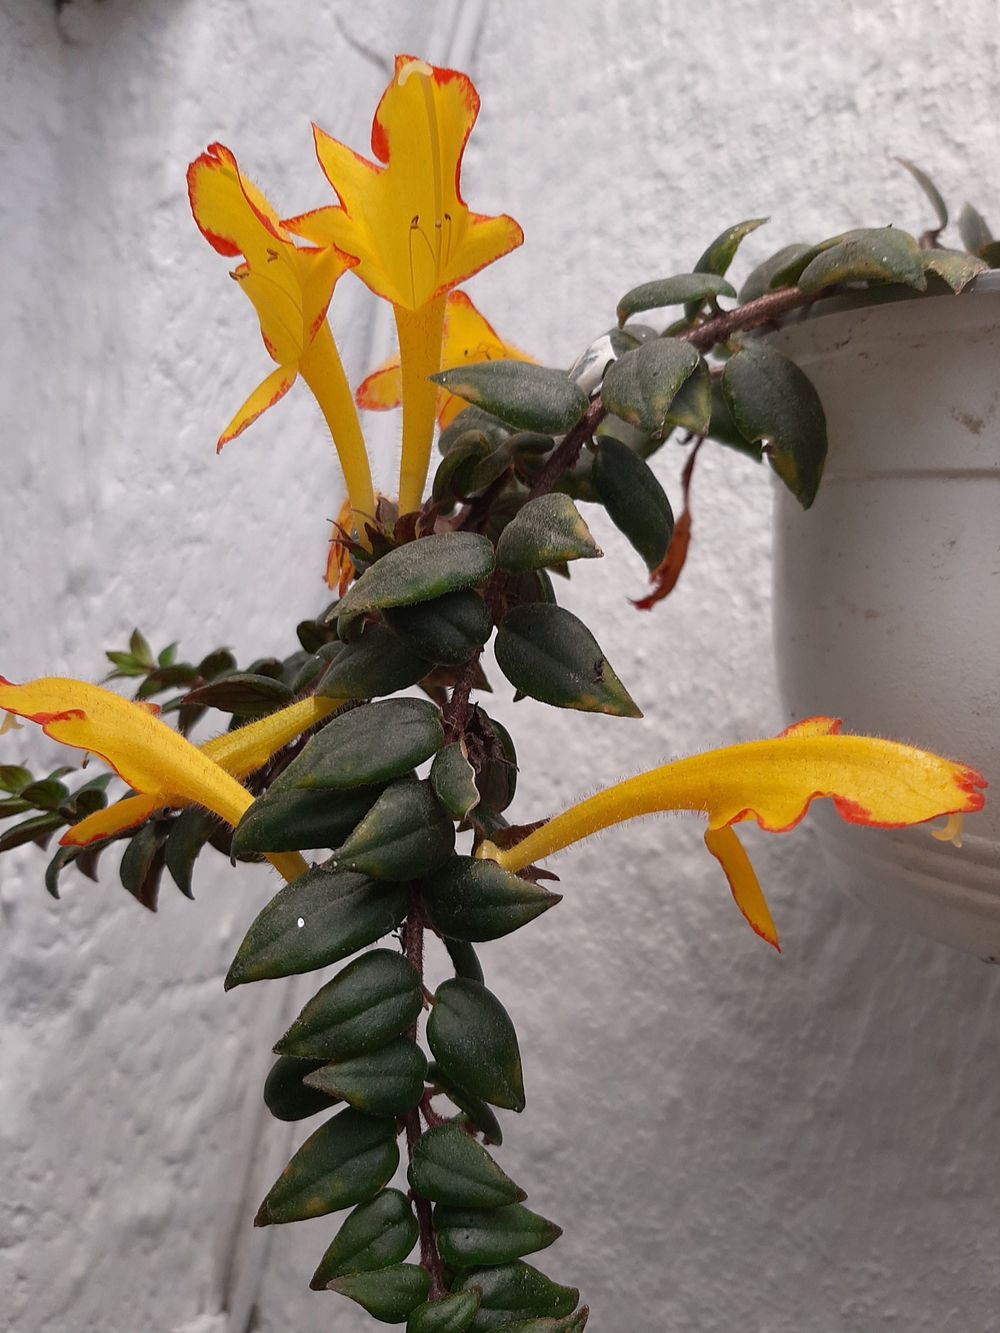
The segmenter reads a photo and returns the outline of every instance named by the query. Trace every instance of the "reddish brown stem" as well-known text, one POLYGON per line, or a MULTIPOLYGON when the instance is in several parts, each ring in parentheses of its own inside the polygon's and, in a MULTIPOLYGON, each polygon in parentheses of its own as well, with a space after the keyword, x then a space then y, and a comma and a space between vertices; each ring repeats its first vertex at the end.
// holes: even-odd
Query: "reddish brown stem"
POLYGON ((680 340, 687 341, 703 352, 718 343, 724 342, 735 332, 775 322, 783 315, 796 308, 809 306, 824 293, 806 293, 797 287, 789 287, 763 296, 725 313, 709 318, 693 328, 674 335, 680 340))

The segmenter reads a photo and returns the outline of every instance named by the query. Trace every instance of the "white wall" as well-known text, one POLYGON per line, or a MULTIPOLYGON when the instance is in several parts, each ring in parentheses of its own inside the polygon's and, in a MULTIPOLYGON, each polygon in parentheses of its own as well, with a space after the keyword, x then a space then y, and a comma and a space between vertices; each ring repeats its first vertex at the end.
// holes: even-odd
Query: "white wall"
MULTIPOLYGON (((924 223, 913 184, 887 161, 896 152, 926 163, 957 206, 967 194, 1000 219, 995 5, 797 3, 416 4, 241 0, 77 0, 57 19, 43 0, 2 0, 0 13, 0 129, 5 483, 0 671, 14 679, 55 672, 99 677, 103 647, 123 641, 134 621, 197 652, 224 641, 246 655, 287 648, 291 623, 320 605, 325 520, 340 504, 337 467, 307 394, 297 392, 217 459, 212 442, 265 363, 250 315, 187 215, 183 167, 211 138, 221 137, 287 212, 324 199, 307 132, 310 117, 363 150, 392 53, 406 49, 473 72, 485 107, 468 154, 465 195, 478 210, 513 212, 528 233, 525 248, 476 280, 475 294, 500 329, 550 363, 567 363, 636 280, 689 266, 721 224, 766 213, 775 221, 746 244, 747 256, 865 222, 924 223)), ((566 902, 520 936, 483 949, 489 980, 516 1016, 526 1064, 529 1110, 511 1123, 502 1161, 568 1234, 541 1266, 583 1288, 600 1331, 989 1333, 999 1304, 997 972, 915 938, 893 938, 826 883, 807 826, 786 839, 757 837, 752 851, 783 935, 780 959, 745 929, 692 821, 662 819, 619 830, 560 859, 566 902)), ((167 890, 159 917, 147 918, 106 873, 99 887, 68 877, 62 904, 45 897, 39 857, 27 851, 0 862, 4 960, 0 975, 0 1137, 7 1205, 0 1213, 0 1311, 18 1333, 243 1333, 254 1300, 261 1333, 369 1327, 305 1285, 335 1220, 251 1235, 252 1206, 287 1147, 280 1125, 257 1123, 258 1076, 294 991, 280 983, 223 996, 220 979, 243 929, 273 886, 265 874, 202 873, 194 906, 167 890), (269 1160, 255 1172, 246 1165, 258 1130, 269 1160)), ((642 568, 613 531, 598 530, 610 558, 575 575, 566 600, 586 614, 647 716, 635 724, 499 702, 521 737, 521 816, 532 819, 623 772, 781 725, 770 661, 768 484, 761 468, 708 450, 695 482, 696 532, 689 569, 671 601, 644 618, 624 601, 643 586, 642 568)), ((386 318, 345 282, 333 315, 354 375, 385 345, 386 318)), ((388 485, 394 426, 379 422, 377 436, 388 485)), ((657 469, 676 494, 677 461, 667 449, 657 469)), ((22 735, 2 741, 5 761, 23 750, 22 735)))

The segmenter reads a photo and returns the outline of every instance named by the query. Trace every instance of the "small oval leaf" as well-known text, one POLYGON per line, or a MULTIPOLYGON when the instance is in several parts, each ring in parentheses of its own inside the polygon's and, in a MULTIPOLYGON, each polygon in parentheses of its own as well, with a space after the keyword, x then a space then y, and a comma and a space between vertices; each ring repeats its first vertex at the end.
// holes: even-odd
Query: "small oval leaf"
POLYGON ((445 1125, 428 1130, 413 1147, 408 1175, 410 1185, 416 1193, 431 1201, 467 1207, 495 1207, 522 1201, 527 1196, 506 1175, 484 1148, 457 1126, 445 1125))
POLYGON ((461 1088, 490 1104, 519 1112, 524 1109, 525 1099, 520 1053, 514 1025, 499 1000, 483 984, 455 977, 438 986, 427 1025, 427 1040, 437 1062, 448 1077, 461 1088))
POLYGON ((436 868, 452 854, 455 844, 455 825, 436 798, 429 782, 409 779, 396 782, 387 787, 369 811, 334 855, 333 863, 342 869, 370 875, 380 880, 400 881, 414 879, 436 868))
POLYGON ((342 645, 322 677, 317 693, 323 697, 339 699, 369 699, 394 693, 417 683, 433 669, 433 662, 421 656, 383 625, 368 624, 357 639, 342 645))
POLYGON ((674 518, 668 497, 649 465, 630 448, 611 436, 604 436, 595 442, 592 478, 595 488, 613 523, 626 537, 650 570, 656 569, 662 562, 673 533, 674 518))
POLYGON ((297 1151, 260 1206, 254 1224, 260 1226, 285 1223, 319 1216, 366 1201, 384 1187, 395 1171, 399 1158, 394 1120, 369 1117, 349 1107, 334 1116, 310 1136, 297 1151))
POLYGON ((804 292, 813 293, 844 282, 865 281, 875 283, 903 283, 921 291, 926 289, 926 280, 921 259, 921 252, 915 239, 907 233, 894 228, 859 229, 846 234, 839 242, 823 250, 810 261, 798 278, 798 285, 804 292))
POLYGON ((967 201, 959 214, 958 226, 962 241, 968 251, 974 255, 980 255, 982 250, 991 243, 993 239, 991 231, 982 214, 967 201))
POLYGON ((938 188, 926 173, 914 163, 902 157, 897 157, 896 161, 912 175, 930 202, 935 212, 938 223, 938 230, 945 228, 948 223, 948 211, 947 206, 938 188))
POLYGON ((674 338, 662 338, 647 343, 628 353, 607 369, 601 391, 601 400, 608 411, 649 434, 662 435, 671 406, 683 384, 696 370, 701 359, 697 350, 688 343, 674 338))
POLYGON ((387 609, 384 613, 386 624, 411 650, 430 662, 445 665, 459 665, 464 663, 489 639, 493 626, 491 614, 482 597, 468 589, 447 594, 439 598, 409 606, 387 609))
POLYGON ((493 860, 459 856, 453 858, 424 881, 422 892, 423 902, 431 922, 445 937, 472 942, 484 942, 500 938, 522 927, 562 900, 560 896, 504 870, 493 860))
POLYGON ((718 296, 735 297, 737 292, 719 272, 701 272, 673 276, 644 283, 630 290, 619 301, 616 314, 620 327, 633 315, 646 311, 718 296))
POLYGON ((505 1264, 548 1247, 563 1233, 561 1228, 520 1204, 512 1204, 498 1209, 461 1209, 438 1204, 434 1210, 434 1223, 440 1255, 446 1264, 460 1269, 505 1264))
POLYGON ((443 747, 435 756, 430 772, 430 782, 437 799, 454 820, 463 820, 478 803, 480 798, 475 779, 475 771, 468 758, 464 741, 457 741, 443 747))
POLYGON ((515 428, 556 435, 567 432, 587 410, 588 398, 564 372, 521 361, 493 360, 447 370, 429 377, 449 392, 485 410, 515 428))
POLYGON ((497 546, 497 564, 505 572, 518 574, 570 560, 599 557, 602 553, 572 500, 564 494, 550 493, 528 501, 501 533, 497 546))
POLYGON ((330 1282, 347 1274, 381 1270, 407 1259, 418 1237, 418 1226, 410 1201, 397 1189, 385 1189, 368 1202, 359 1205, 348 1215, 320 1262, 310 1282, 312 1290, 324 1290, 330 1282))
POLYGON ((334 613, 339 619, 389 607, 414 604, 481 583, 493 572, 494 554, 492 544, 482 535, 469 532, 454 532, 430 535, 390 551, 370 566, 336 606, 334 613))
POLYGON ((352 1299, 376 1319, 385 1323, 398 1324, 404 1322, 415 1308, 425 1303, 430 1289, 430 1274, 421 1266, 410 1263, 401 1263, 378 1271, 348 1274, 331 1282, 327 1288, 352 1299))
POLYGON ((304 1081, 307 1086, 324 1093, 334 1099, 342 1099, 359 1110, 375 1116, 401 1116, 418 1104, 423 1093, 427 1059, 414 1042, 406 1037, 399 1037, 377 1050, 323 1066, 307 1075, 304 1081))
MULTIPOLYGON (((232 852, 234 856, 317 848, 333 848, 339 846, 372 807, 384 789, 381 784, 353 788, 347 791, 272 790, 259 797, 243 816, 232 837, 232 852)), ((172 832, 167 845, 167 864, 170 869, 172 832)))
POLYGON ((508 612, 498 632, 495 644, 496 660, 507 679, 521 692, 555 706, 636 718, 642 714, 611 667, 590 631, 572 613, 560 607, 543 603, 529 603, 514 608, 508 612))
POLYGON ((467 1333, 478 1309, 480 1299, 478 1290, 450 1294, 436 1301, 429 1302, 413 1310, 407 1323, 406 1333, 467 1333))
POLYGON ((411 895, 403 885, 381 883, 361 874, 332 870, 320 865, 307 872, 281 890, 260 913, 246 934, 225 980, 226 990, 250 982, 307 972, 337 962, 392 931, 405 916, 411 895))
POLYGON ((520 1261, 504 1265, 477 1269, 466 1273, 453 1285, 453 1290, 467 1290, 477 1287, 482 1292, 479 1312, 471 1327, 475 1332, 506 1328, 517 1321, 539 1317, 563 1318, 573 1313, 579 1300, 579 1291, 553 1282, 538 1270, 520 1261))
POLYGON ((285 1121, 297 1121, 329 1109, 340 1099, 306 1086, 303 1082, 305 1076, 321 1066, 323 1061, 305 1060, 282 1056, 273 1065, 265 1082, 263 1095, 266 1106, 275 1118, 285 1121))
POLYGON ((922 252, 922 261, 926 271, 936 274, 958 294, 962 291, 981 273, 989 270, 990 266, 985 260, 961 251, 946 249, 934 249, 922 252))
POLYGON ((428 1068, 427 1081, 439 1092, 447 1096, 463 1114, 468 1123, 483 1135, 485 1143, 500 1146, 503 1141, 502 1129, 494 1110, 483 1100, 460 1088, 450 1079, 436 1062, 431 1061, 428 1068))
POLYGON ((185 697, 186 704, 210 707, 242 717, 259 717, 293 702, 294 697, 290 689, 280 681, 266 675, 249 673, 232 673, 215 682, 190 690, 185 697))
POLYGON ((375 949, 353 961, 320 989, 305 1006, 274 1049, 280 1053, 318 1060, 320 1064, 360 1055, 377 1049, 398 1036, 414 1023, 421 1012, 423 995, 419 974, 406 957, 387 949, 375 949))
POLYGON ((787 269, 808 254, 812 253, 812 247, 804 243, 791 243, 777 251, 752 270, 741 287, 738 299, 740 305, 744 305, 765 295, 778 286, 786 285, 779 275, 783 275, 787 269))

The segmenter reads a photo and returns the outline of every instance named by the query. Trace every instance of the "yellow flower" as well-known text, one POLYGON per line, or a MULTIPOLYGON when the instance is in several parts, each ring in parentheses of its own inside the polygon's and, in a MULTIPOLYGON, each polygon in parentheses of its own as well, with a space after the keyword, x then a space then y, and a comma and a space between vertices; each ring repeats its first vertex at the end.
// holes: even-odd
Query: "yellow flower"
POLYGON ((366 542, 364 520, 374 518, 374 497, 368 459, 350 390, 325 316, 335 283, 357 260, 334 245, 301 248, 280 222, 270 203, 241 173, 232 151, 217 143, 189 165, 187 176, 190 205, 197 225, 213 247, 227 257, 242 256, 244 261, 231 273, 256 309, 265 347, 278 366, 248 398, 218 440, 219 449, 242 432, 268 408, 284 397, 300 373, 313 393, 325 417, 339 455, 360 536, 366 542))
POLYGON ((430 65, 410 56, 397 56, 393 79, 382 96, 374 117, 371 142, 378 164, 370 162, 314 126, 317 157, 342 206, 321 209, 285 222, 285 226, 318 245, 334 245, 359 259, 356 273, 376 294, 393 303, 400 345, 403 409, 403 445, 400 479, 400 514, 419 509, 430 456, 437 389, 427 378, 440 370, 445 297, 452 288, 522 243, 524 233, 510 216, 487 217, 471 213, 460 195, 461 160, 481 103, 467 75, 430 65))
MULTIPOLYGON (((464 291, 456 290, 448 294, 445 311, 440 370, 448 370, 469 364, 499 359, 516 360, 530 362, 534 360, 516 347, 505 343, 479 311, 464 291)), ((386 410, 398 407, 402 400, 402 381, 399 355, 394 355, 368 376, 355 390, 355 400, 360 407, 369 410, 386 410)), ((468 406, 467 402, 440 387, 437 394, 436 417, 440 429, 445 429, 458 414, 468 406)))
MULTIPOLYGON (((160 809, 200 804, 234 827, 254 799, 238 780, 264 764, 278 749, 339 706, 334 700, 309 698, 197 747, 160 720, 156 705, 129 701, 99 686, 66 678, 43 678, 18 686, 0 676, 0 708, 41 725, 46 735, 65 745, 98 755, 138 794, 91 814, 68 830, 60 841, 66 845, 85 845, 136 826, 160 809)), ((268 858, 288 881, 307 869, 298 853, 281 853, 268 858)))
POLYGON ((705 843, 725 871, 735 900, 752 928, 777 948, 777 933, 750 861, 732 827, 751 818, 766 832, 786 833, 801 821, 813 799, 828 797, 844 821, 877 827, 899 828, 949 816, 948 826, 936 835, 955 839, 962 814, 981 810, 986 780, 971 768, 906 745, 875 738, 840 734, 840 721, 818 716, 792 726, 775 739, 736 745, 679 760, 609 787, 558 815, 508 850, 485 842, 476 854, 493 859, 513 873, 608 826, 648 813, 669 810, 701 811, 709 817, 705 843))

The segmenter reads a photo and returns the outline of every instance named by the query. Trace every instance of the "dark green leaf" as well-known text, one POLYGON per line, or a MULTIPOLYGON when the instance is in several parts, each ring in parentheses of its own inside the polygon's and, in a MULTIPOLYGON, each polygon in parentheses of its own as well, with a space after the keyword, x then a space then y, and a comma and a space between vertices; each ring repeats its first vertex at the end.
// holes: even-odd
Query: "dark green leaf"
POLYGON ((673 533, 674 519, 668 497, 648 464, 628 447, 611 437, 605 437, 595 442, 593 474, 594 486, 611 519, 643 559, 650 570, 657 568, 664 558, 673 533))
POLYGON ((507 1012, 496 997, 480 983, 453 977, 438 987, 427 1025, 427 1040, 438 1064, 459 1087, 490 1104, 520 1112, 525 1105, 522 1069, 516 1032, 507 1012))
POLYGON ((413 1310, 407 1323, 406 1333, 466 1333, 478 1309, 480 1297, 478 1290, 449 1294, 439 1300, 422 1305, 413 1310))
POLYGON ((242 717, 258 717, 292 703, 294 697, 290 689, 281 682, 267 675, 248 673, 232 673, 213 683, 190 690, 184 700, 187 704, 211 707, 242 717))
POLYGON ((993 239, 991 231, 983 216, 970 203, 966 202, 961 210, 958 220, 958 228, 965 248, 974 255, 980 255, 983 249, 991 243, 993 239))
POLYGON ((505 1264, 550 1246, 563 1233, 560 1227, 519 1204, 512 1204, 498 1209, 462 1209, 440 1205, 434 1208, 434 1223, 441 1259, 451 1267, 466 1268, 505 1264))
POLYGON ((323 1290, 331 1282, 350 1273, 379 1271, 407 1259, 418 1237, 418 1227, 410 1201, 397 1189, 386 1189, 368 1202, 361 1204, 348 1215, 325 1253, 310 1282, 312 1290, 323 1290))
POLYGON ((157 664, 161 667, 167 667, 173 664, 178 646, 177 641, 166 646, 157 656, 157 664))
POLYGON ((502 1129, 495 1113, 488 1103, 459 1087, 436 1062, 431 1061, 428 1070, 428 1081, 435 1089, 448 1097, 463 1114, 467 1122, 484 1136, 485 1142, 492 1145, 501 1145, 503 1141, 502 1129))
POLYGON ((339 714, 307 742, 302 752, 272 784, 269 793, 298 789, 334 791, 380 784, 402 776, 433 755, 443 742, 444 733, 439 710, 428 701, 405 698, 376 702, 339 714))
POLYGON ((331 1108, 338 1099, 304 1085, 303 1080, 307 1074, 322 1066, 323 1061, 305 1060, 282 1056, 273 1065, 265 1082, 263 1096, 266 1105, 273 1116, 283 1121, 297 1121, 331 1108))
POLYGON ((346 1101, 357 1109, 372 1115, 403 1115, 418 1104, 422 1096, 427 1068, 426 1057, 413 1041, 406 1037, 399 1037, 374 1051, 326 1065, 305 1076, 306 1085, 346 1101))
MULTIPOLYGON (((766 222, 768 218, 758 218, 744 221, 727 228, 717 236, 705 250, 693 268, 696 273, 726 274, 744 238, 766 222)), ((703 304, 701 300, 692 300, 685 305, 684 314, 686 322, 690 323, 699 312, 703 304)))
POLYGON ((693 301, 702 302, 705 298, 721 296, 736 297, 736 291, 720 272, 711 271, 678 275, 645 283, 630 290, 618 303, 617 314, 619 327, 634 314, 693 301))
POLYGON ((56 811, 66 802, 70 794, 68 787, 57 780, 46 778, 31 783, 23 788, 20 793, 20 799, 29 803, 33 807, 41 810, 56 811))
POLYGON ((961 251, 939 248, 922 251, 922 260, 925 270, 939 276, 957 293, 963 291, 980 272, 988 271, 990 264, 985 260, 961 251))
POLYGON ((531 1319, 503 1325, 503 1333, 582 1333, 589 1321, 589 1307, 583 1307, 564 1318, 545 1318, 531 1319))
POLYGON ((737 428, 722 390, 721 377, 712 377, 711 418, 708 435, 713 441, 730 447, 760 462, 763 456, 761 444, 748 442, 737 428))
POLYGON ((414 1309, 426 1302, 431 1282, 430 1275, 421 1265, 402 1263, 380 1271, 349 1274, 330 1283, 328 1288, 354 1300, 379 1321, 391 1324, 402 1324, 414 1309))
POLYGON ((504 870, 493 860, 459 856, 452 859, 425 880, 422 892, 426 910, 434 926, 446 937, 475 942, 483 942, 499 938, 520 928, 561 901, 561 897, 504 870))
POLYGON ((521 573, 557 563, 582 558, 600 557, 602 553, 573 502, 567 495, 551 493, 528 501, 503 531, 497 544, 497 562, 499 567, 509 573, 521 573))
POLYGON ((463 820, 478 803, 480 798, 475 779, 475 771, 468 758, 465 742, 461 740, 444 746, 435 756, 430 773, 430 782, 436 798, 454 820, 463 820))
POLYGON ((767 453, 769 463, 804 508, 808 508, 815 498, 822 475, 827 449, 826 422, 822 404, 811 382, 796 364, 772 348, 762 344, 746 344, 727 362, 722 378, 722 389, 734 423, 741 435, 751 441, 762 441, 769 446, 767 453))
POLYGON ((27 768, 16 765, 0 765, 0 789, 16 795, 34 781, 33 775, 27 768))
POLYGON ((340 868, 370 875, 381 880, 400 881, 413 879, 433 870, 452 854, 455 844, 455 827, 452 820, 436 799, 429 782, 406 779, 390 784, 334 855, 334 863, 340 868))
MULTIPOLYGON (((187 898, 193 898, 192 885, 193 867, 200 853, 219 827, 219 819, 210 812, 196 806, 192 806, 182 812, 170 827, 165 846, 165 865, 177 886, 187 898)), ((281 848, 268 848, 268 850, 286 850, 281 848)))
POLYGON ((199 678, 196 669, 186 664, 177 664, 150 671, 136 693, 136 699, 145 700, 168 688, 190 685, 199 678))
MULTIPOLYGON (((684 382, 672 402, 666 417, 666 427, 682 429, 694 435, 703 435, 707 432, 711 413, 711 375, 707 362, 702 358, 695 370, 684 382)), ((654 451, 648 443, 638 450, 640 456, 645 456, 654 451)), ((653 447, 658 443, 654 436, 653 447)))
POLYGON ((482 583, 494 569, 494 554, 492 545, 487 538, 471 532, 452 532, 428 536, 390 551, 367 569, 336 607, 335 614, 341 618, 395 606, 410 605, 482 583))
POLYGON ((432 670, 433 663, 417 654, 384 626, 370 624, 356 641, 342 645, 323 677, 317 693, 321 696, 339 699, 367 699, 396 692, 416 683, 432 670))
POLYGON ((517 759, 512 739, 504 726, 477 707, 474 711, 466 729, 467 742, 475 747, 476 785, 483 803, 498 814, 510 805, 516 792, 517 772, 517 759))
POLYGON ((700 362, 699 352, 688 343, 672 338, 663 338, 645 344, 624 356, 607 370, 601 391, 601 399, 607 410, 631 424, 651 434, 662 435, 672 403, 686 380, 694 373, 700 362))
POLYGON ((449 392, 474 404, 519 429, 555 434, 567 432, 588 408, 588 398, 565 373, 526 362, 511 360, 493 360, 444 371, 429 377, 449 392))
POLYGON ((58 900, 60 896, 58 886, 59 877, 63 869, 77 859, 83 849, 73 846, 60 846, 45 870, 44 881, 46 889, 52 897, 58 900))
POLYGON ((411 606, 388 609, 384 612, 386 624, 410 649, 432 663, 457 666, 467 661, 489 638, 493 627, 491 614, 482 598, 473 590, 463 590, 411 606))
MULTIPOLYGON (((491 470, 490 460, 494 460, 493 466, 499 469, 496 476, 509 465, 509 455, 502 445, 495 449, 482 432, 472 431, 462 438, 443 458, 434 475, 432 487, 432 499, 439 504, 445 504, 456 499, 469 500, 475 492, 476 483, 488 478, 491 470)), ((491 484, 489 480, 485 480, 485 486, 491 484)))
POLYGON ((751 271, 740 290, 738 299, 740 304, 744 305, 765 295, 777 286, 788 285, 781 278, 789 268, 808 254, 812 255, 814 248, 804 243, 792 243, 783 247, 751 271))
POLYGON ((847 233, 836 243, 820 251, 806 266, 798 278, 798 285, 804 292, 811 293, 845 282, 865 281, 874 283, 899 282, 923 291, 927 286, 918 243, 908 233, 892 228, 860 229, 847 233))
POLYGON ((160 880, 164 863, 163 844, 167 835, 167 828, 153 823, 146 823, 132 837, 122 857, 119 873, 122 885, 144 906, 156 912, 160 880))
POLYGON ((404 917, 409 905, 409 891, 402 885, 380 883, 361 874, 337 871, 319 865, 283 888, 263 909, 249 929, 230 968, 225 984, 226 990, 245 983, 306 972, 337 962, 392 931, 404 917))
POLYGON ((111 679, 115 677, 136 677, 144 675, 146 670, 145 666, 130 653, 109 650, 104 654, 117 669, 106 678, 111 679))
POLYGON ((380 783, 340 792, 324 790, 271 790, 256 800, 243 817, 233 834, 232 850, 233 856, 246 856, 258 853, 338 847, 372 807, 384 789, 380 783))
POLYGON ((151 648, 146 639, 136 627, 130 637, 129 650, 133 657, 145 667, 150 668, 156 665, 151 648))
POLYGON ((223 674, 235 671, 236 667, 236 660, 230 650, 225 648, 215 650, 204 657, 197 667, 198 674, 205 680, 210 681, 223 674))
POLYGON ((478 1269, 465 1273, 452 1288, 457 1291, 478 1287, 482 1294, 479 1311, 470 1329, 477 1333, 505 1328, 516 1321, 538 1317, 562 1318, 573 1313, 579 1300, 579 1290, 556 1284, 530 1265, 518 1261, 503 1266, 478 1269))
POLYGON ((285 1223, 319 1216, 366 1201, 384 1187, 395 1171, 399 1160, 394 1120, 369 1117, 349 1107, 334 1116, 310 1136, 295 1154, 262 1203, 255 1218, 255 1226, 285 1223))
POLYGON ((995 241, 983 246, 979 256, 990 269, 995 269, 1000 267, 1000 241, 995 241))
POLYGON ((937 187, 925 172, 914 163, 901 157, 894 159, 911 174, 923 191, 934 209, 938 222, 938 230, 945 228, 948 222, 948 211, 947 206, 937 187))
POLYGON ((14 797, 0 800, 0 818, 9 818, 28 811, 35 808, 30 802, 14 797))
POLYGON ((481 433, 492 447, 502 442, 511 434, 510 428, 498 418, 474 406, 468 406, 440 433, 438 444, 441 454, 445 456, 460 445, 471 432, 481 433))
POLYGON ((34 816, 15 825, 0 835, 0 852, 5 852, 30 842, 39 842, 44 846, 44 841, 56 830, 64 826, 65 821, 61 815, 47 813, 34 816))
POLYGON ((431 1201, 466 1207, 496 1207, 521 1201, 527 1196, 506 1175, 486 1151, 459 1127, 450 1125, 431 1128, 414 1145, 408 1175, 410 1184, 415 1192, 431 1201))
POLYGON ((349 1058, 376 1050, 409 1028, 421 1012, 423 995, 419 974, 402 955, 386 949, 376 949, 363 955, 348 965, 331 981, 325 984, 307 1004, 274 1049, 288 1055, 319 1059, 321 1063, 349 1058))
POLYGON ((497 635, 495 649, 497 662, 507 679, 519 690, 541 701, 557 706, 627 717, 641 717, 641 713, 608 663, 601 649, 585 625, 563 607, 532 602, 513 608, 506 616, 497 635))
POLYGON ((475 950, 469 942, 449 937, 444 937, 443 941, 452 963, 456 976, 466 978, 483 983, 484 979, 483 970, 475 950))

